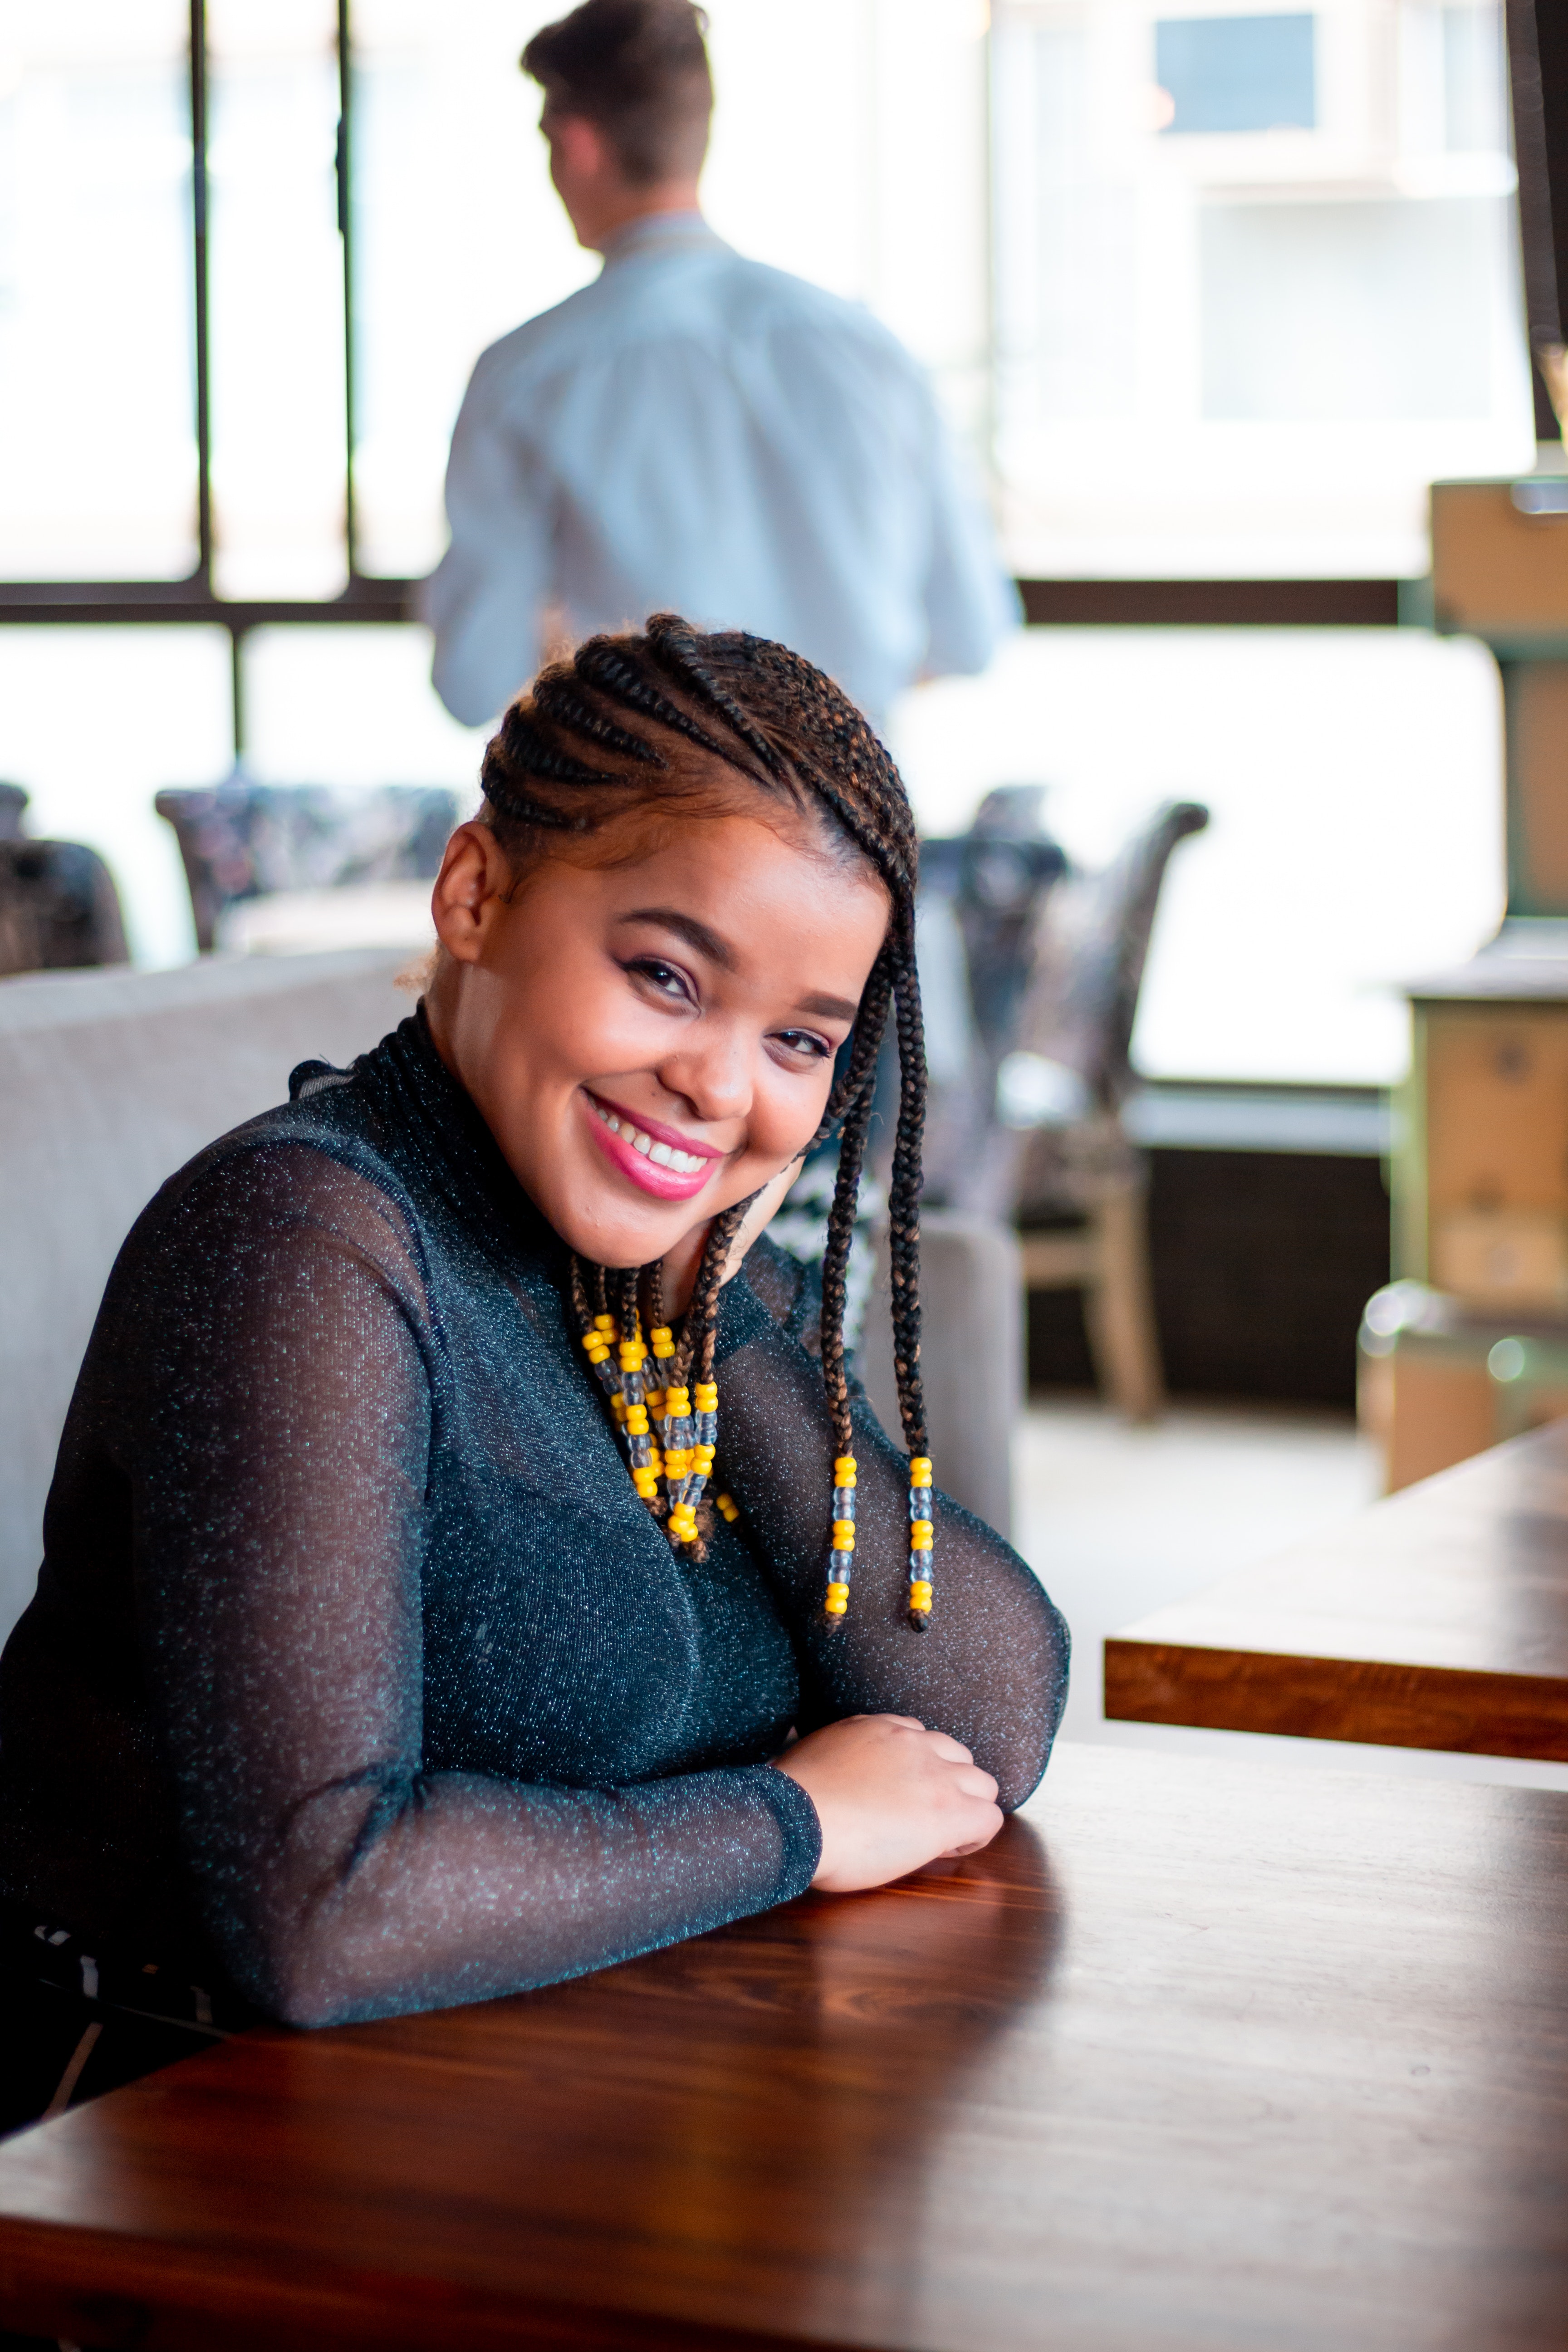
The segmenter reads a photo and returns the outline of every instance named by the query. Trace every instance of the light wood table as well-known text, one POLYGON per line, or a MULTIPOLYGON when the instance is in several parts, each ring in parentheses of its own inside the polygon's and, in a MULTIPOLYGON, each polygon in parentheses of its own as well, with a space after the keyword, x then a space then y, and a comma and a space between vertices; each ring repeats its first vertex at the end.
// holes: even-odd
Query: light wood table
POLYGON ((352 2346, 382 2352, 483 2352, 483 2347, 869 2347, 900 2352, 1559 2352, 1568 2305, 1568 1800, 1537 1790, 1279 1773, 1106 1748, 1064 1748, 1038 1797, 986 1854, 864 1898, 815 1899, 574 1984, 484 2007, 307 2036, 264 2030, 68 2115, 0 2148, 0 2323, 85 2345, 195 2352, 352 2346))
POLYGON ((1105 1712, 1108 1717, 1568 1761, 1568 1421, 1479 1454, 1374 1506, 1342 1529, 1142 1620, 1105 1643, 1105 1712))

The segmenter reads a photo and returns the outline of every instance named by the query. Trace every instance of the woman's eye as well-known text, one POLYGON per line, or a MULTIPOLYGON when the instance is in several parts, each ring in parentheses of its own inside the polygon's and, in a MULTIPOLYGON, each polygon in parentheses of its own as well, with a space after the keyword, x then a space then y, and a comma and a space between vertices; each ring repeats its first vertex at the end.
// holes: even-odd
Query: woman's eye
POLYGON ((789 1051, 812 1058, 830 1058, 834 1050, 827 1041, 814 1033, 792 1030, 775 1034, 778 1039, 789 1051))
POLYGON ((642 959, 626 968, 647 982, 658 992, 679 1001, 691 1001, 691 992, 684 974, 675 968, 656 959, 642 959))

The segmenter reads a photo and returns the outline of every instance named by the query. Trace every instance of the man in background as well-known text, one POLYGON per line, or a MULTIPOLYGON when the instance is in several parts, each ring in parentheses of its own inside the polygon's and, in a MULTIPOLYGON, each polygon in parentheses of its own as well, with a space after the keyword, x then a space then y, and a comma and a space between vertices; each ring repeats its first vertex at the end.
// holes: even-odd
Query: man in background
POLYGON ((491 719, 540 665, 547 613, 572 639, 674 608, 700 627, 739 626, 791 646, 829 672, 878 723, 917 676, 980 671, 1019 614, 985 519, 917 362, 866 310, 735 253, 703 221, 698 194, 713 100, 702 13, 688 0, 590 0, 531 39, 521 63, 541 83, 552 176, 580 244, 605 257, 598 279, 489 347, 476 364, 455 431, 446 488, 451 547, 426 588, 425 614, 436 632, 435 686, 452 714, 470 725, 491 719))

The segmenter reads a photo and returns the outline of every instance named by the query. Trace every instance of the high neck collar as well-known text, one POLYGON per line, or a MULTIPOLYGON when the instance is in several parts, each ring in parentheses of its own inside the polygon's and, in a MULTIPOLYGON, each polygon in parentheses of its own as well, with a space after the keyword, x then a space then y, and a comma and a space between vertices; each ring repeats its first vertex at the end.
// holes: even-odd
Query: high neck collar
POLYGON ((493 1254, 543 1259, 553 1277, 564 1274, 567 1248, 518 1181, 473 1099, 444 1063, 434 1043, 422 1000, 416 1011, 356 1066, 356 1074, 369 1087, 392 1129, 400 1153, 493 1254))
POLYGON ((605 268, 657 252, 681 250, 722 249, 725 245, 699 209, 651 213, 636 218, 613 234, 602 249, 605 268))

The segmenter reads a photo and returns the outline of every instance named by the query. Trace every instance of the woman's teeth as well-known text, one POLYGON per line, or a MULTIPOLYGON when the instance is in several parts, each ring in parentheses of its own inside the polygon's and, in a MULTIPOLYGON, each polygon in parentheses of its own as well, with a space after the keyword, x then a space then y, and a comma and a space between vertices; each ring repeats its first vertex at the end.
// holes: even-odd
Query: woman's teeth
POLYGON ((596 1114, 611 1131, 624 1136, 635 1150, 676 1172, 695 1173, 707 1164, 707 1155, 692 1155, 662 1142, 654 1142, 650 1137, 595 1101, 593 1106, 596 1114))

